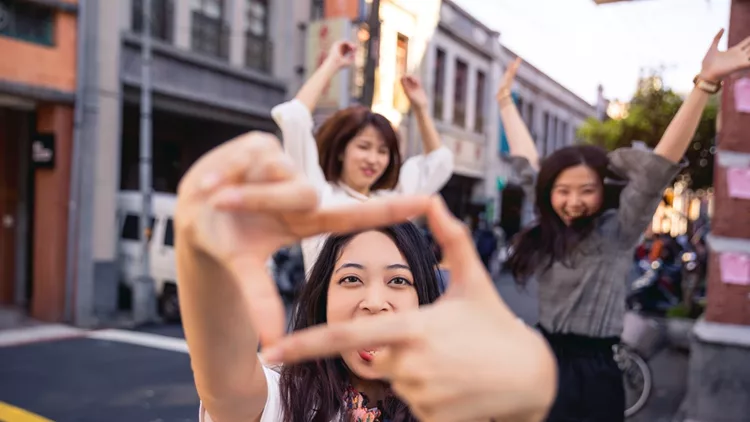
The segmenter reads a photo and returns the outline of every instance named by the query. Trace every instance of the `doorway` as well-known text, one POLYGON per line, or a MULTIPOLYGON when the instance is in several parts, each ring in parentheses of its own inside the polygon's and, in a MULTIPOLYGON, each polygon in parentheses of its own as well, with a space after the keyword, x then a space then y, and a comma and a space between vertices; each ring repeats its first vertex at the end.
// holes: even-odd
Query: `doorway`
POLYGON ((33 175, 30 164, 30 154, 29 141, 34 122, 33 109, 0 107, 0 304, 27 307, 31 302, 32 286, 33 218, 33 175))

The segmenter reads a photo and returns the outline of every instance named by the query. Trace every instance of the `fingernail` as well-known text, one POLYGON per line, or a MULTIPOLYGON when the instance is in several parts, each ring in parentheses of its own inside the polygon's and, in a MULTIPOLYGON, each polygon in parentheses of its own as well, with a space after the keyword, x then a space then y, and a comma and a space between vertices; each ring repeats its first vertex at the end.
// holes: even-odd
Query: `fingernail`
POLYGON ((217 186, 220 183, 221 179, 220 175, 216 173, 212 173, 207 175, 201 180, 200 185, 200 190, 205 191, 210 190, 217 186))
POLYGON ((261 351, 261 358, 266 364, 273 365, 281 363, 283 356, 283 350, 279 347, 272 346, 268 348, 263 348, 261 351))

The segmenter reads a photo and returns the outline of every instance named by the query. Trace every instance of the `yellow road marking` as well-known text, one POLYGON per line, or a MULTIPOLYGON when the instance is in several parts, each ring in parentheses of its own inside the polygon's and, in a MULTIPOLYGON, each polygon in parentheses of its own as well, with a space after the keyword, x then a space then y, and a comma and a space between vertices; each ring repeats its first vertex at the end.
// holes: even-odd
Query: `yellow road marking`
POLYGON ((54 422, 51 420, 25 410, 0 401, 0 421, 5 422, 54 422))

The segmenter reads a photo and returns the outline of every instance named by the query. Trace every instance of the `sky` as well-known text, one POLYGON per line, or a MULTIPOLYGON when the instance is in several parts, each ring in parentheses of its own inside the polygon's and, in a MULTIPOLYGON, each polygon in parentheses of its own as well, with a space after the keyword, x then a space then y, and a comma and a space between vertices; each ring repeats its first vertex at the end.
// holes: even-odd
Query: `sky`
MULTIPOLYGON (((730 0, 641 0, 596 6, 593 0, 453 0, 459 5, 489 27, 500 32, 500 42, 570 90, 591 103, 595 103, 599 84, 603 84, 605 97, 625 101, 632 98, 641 69, 663 69, 664 82, 666 86, 680 92, 687 92, 691 87, 694 76, 699 72, 701 61, 715 34, 722 28, 727 28, 729 20, 730 0)), ((719 48, 726 49, 726 33, 719 48)))

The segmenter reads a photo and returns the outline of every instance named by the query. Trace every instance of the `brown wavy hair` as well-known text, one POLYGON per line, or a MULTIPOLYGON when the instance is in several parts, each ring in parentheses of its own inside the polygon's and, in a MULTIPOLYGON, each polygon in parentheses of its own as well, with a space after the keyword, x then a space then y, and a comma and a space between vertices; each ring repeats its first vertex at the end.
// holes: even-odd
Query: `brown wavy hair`
POLYGON ((402 159, 399 147, 399 137, 390 122, 383 115, 372 112, 369 108, 362 106, 353 106, 338 111, 323 123, 315 135, 319 153, 319 162, 326 178, 330 182, 336 182, 340 180, 343 169, 343 162, 339 159, 343 154, 345 149, 354 137, 368 126, 372 126, 382 137, 389 150, 389 164, 379 179, 371 186, 370 190, 392 189, 397 186, 402 159))
MULTIPOLYGON (((343 394, 349 382, 350 373, 341 357, 337 357, 281 366, 280 389, 284 422, 328 422, 344 414, 343 394)), ((307 281, 303 287, 293 309, 290 324, 291 331, 298 331, 327 322, 328 290, 336 263, 344 249, 358 233, 330 236, 325 243, 307 281)), ((390 237, 403 255, 412 273, 420 307, 435 302, 440 294, 437 278, 434 268, 437 263, 421 230, 411 223, 403 223, 378 229, 390 237)), ((383 404, 384 419, 400 422, 418 422, 405 403, 395 396, 389 396, 383 404)))

